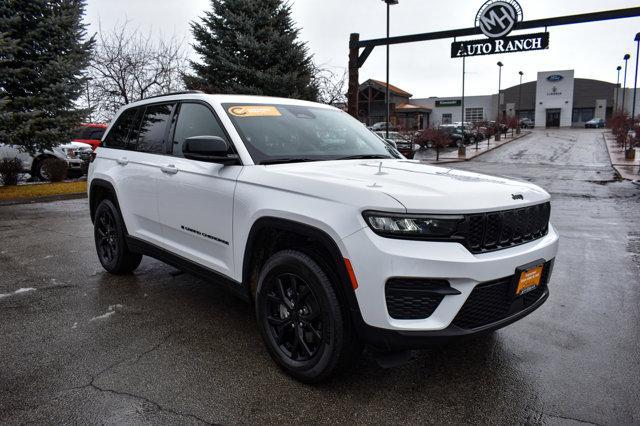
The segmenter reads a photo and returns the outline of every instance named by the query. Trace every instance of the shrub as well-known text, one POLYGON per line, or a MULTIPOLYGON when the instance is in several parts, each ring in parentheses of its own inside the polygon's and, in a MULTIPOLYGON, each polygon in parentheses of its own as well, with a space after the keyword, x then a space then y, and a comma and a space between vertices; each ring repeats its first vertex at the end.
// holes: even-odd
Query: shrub
POLYGON ((0 161, 0 180, 2 180, 3 184, 7 186, 10 185, 17 185, 18 181, 18 177, 22 170, 22 162, 17 158, 5 158, 0 161))
POLYGON ((619 113, 612 117, 610 121, 611 131, 617 143, 621 145, 625 145, 628 137, 629 132, 631 129, 631 123, 629 118, 626 113, 619 113))
POLYGON ((43 163, 43 170, 46 174, 51 182, 59 182, 63 180, 67 177, 68 167, 67 163, 63 160, 56 158, 47 158, 43 163))
POLYGON ((427 128, 420 133, 415 142, 422 146, 427 146, 432 145, 436 150, 436 161, 439 161, 439 155, 440 149, 449 145, 451 141, 450 135, 442 130, 434 128, 427 128))

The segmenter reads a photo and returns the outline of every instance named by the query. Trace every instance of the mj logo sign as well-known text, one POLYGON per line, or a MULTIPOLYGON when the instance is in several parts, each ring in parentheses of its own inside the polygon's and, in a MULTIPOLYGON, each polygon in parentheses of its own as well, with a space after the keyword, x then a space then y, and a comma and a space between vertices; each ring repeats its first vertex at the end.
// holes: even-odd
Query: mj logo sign
POLYGON ((479 10, 476 17, 476 26, 490 39, 454 41, 451 46, 451 58, 484 55, 499 54, 547 49, 549 45, 549 33, 528 34, 512 36, 507 36, 515 27, 518 21, 522 20, 523 15, 522 8, 516 0, 487 0, 479 10))
POLYGON ((504 37, 510 33, 514 27, 517 21, 522 20, 522 9, 516 0, 488 0, 480 9, 476 17, 476 25, 487 37, 494 38, 504 37))

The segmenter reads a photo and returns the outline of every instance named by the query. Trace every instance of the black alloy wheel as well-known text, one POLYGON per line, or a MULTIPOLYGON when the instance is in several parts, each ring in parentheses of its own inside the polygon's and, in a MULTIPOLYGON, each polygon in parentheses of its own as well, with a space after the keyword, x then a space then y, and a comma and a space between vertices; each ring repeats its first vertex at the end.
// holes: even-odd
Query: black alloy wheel
POLYGON ((99 204, 94 215, 94 236, 96 249, 101 265, 109 272, 115 274, 125 274, 130 273, 138 267, 142 258, 141 254, 130 251, 126 243, 125 235, 126 231, 124 223, 118 209, 112 201, 108 199, 104 199, 99 204))
POLYGON ((317 354, 323 340, 323 322, 317 298, 307 282, 300 276, 290 273, 282 273, 273 277, 267 285, 267 314, 265 318, 272 337, 280 350, 293 361, 301 362, 310 360, 317 354))
POLYGON ((256 317, 262 338, 272 358, 286 373, 303 382, 316 383, 326 379, 334 374, 345 370, 356 362, 363 346, 355 334, 350 321, 348 311, 342 303, 335 286, 337 281, 335 276, 316 255, 295 250, 288 249, 273 254, 262 267, 258 280, 255 298, 256 317))
POLYGON ((96 217, 96 222, 95 226, 96 232, 96 244, 100 260, 105 263, 110 264, 115 260, 118 252, 117 239, 115 221, 112 213, 108 209, 104 209, 96 217))

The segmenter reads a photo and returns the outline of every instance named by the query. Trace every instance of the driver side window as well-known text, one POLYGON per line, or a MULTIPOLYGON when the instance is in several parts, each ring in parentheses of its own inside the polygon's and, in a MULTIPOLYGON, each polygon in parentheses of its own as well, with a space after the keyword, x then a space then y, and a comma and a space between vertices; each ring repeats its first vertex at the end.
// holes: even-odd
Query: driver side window
POLYGON ((172 151, 174 156, 183 157, 182 147, 185 140, 190 137, 197 136, 219 136, 230 144, 224 131, 216 118, 210 109, 204 105, 197 103, 181 103, 178 115, 173 140, 173 147, 172 151))

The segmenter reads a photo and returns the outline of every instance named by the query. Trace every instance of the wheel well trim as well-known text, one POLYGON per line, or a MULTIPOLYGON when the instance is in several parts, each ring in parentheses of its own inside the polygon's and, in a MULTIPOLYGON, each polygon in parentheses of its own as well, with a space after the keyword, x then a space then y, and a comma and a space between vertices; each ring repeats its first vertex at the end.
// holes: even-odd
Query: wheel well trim
MULTIPOLYGON (((88 195, 89 200, 90 216, 93 223, 95 211, 97 205, 92 198, 96 188, 100 188, 105 189, 113 194, 114 198, 114 203, 119 212, 122 214, 119 204, 117 191, 112 183, 107 180, 99 178, 93 178, 89 186, 89 191, 88 195)), ((126 224, 125 227, 126 230, 126 224)))
POLYGON ((361 319, 360 312, 357 301, 345 263, 343 255, 337 243, 327 232, 312 225, 278 217, 269 216, 265 216, 256 220, 249 231, 247 240, 245 245, 243 257, 241 281, 249 294, 251 290, 251 285, 250 281, 251 277, 251 259, 256 242, 256 238, 259 232, 265 229, 274 229, 291 232, 307 237, 313 238, 320 243, 329 254, 335 263, 336 269, 340 282, 338 287, 339 295, 346 301, 348 309, 353 319, 355 315, 361 319))

